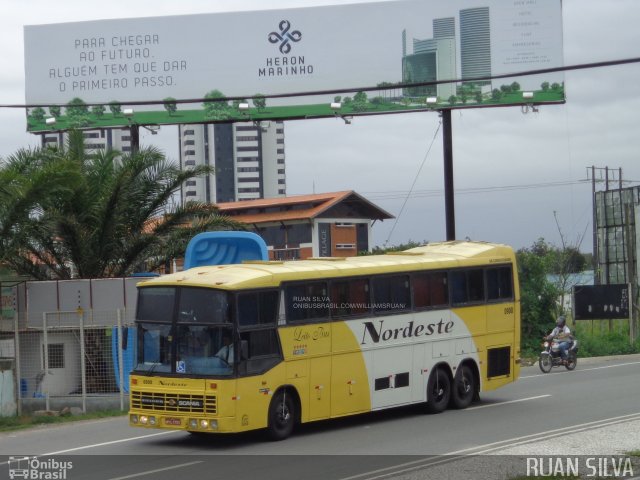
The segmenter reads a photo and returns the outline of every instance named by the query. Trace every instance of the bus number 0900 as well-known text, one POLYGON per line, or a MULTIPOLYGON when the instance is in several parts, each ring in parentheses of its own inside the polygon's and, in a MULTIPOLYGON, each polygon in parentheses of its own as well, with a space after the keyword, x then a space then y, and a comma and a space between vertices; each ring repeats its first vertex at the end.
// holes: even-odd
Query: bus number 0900
POLYGON ((505 307, 504 310, 504 314, 506 315, 513 314, 514 312, 514 308, 512 307, 505 307))

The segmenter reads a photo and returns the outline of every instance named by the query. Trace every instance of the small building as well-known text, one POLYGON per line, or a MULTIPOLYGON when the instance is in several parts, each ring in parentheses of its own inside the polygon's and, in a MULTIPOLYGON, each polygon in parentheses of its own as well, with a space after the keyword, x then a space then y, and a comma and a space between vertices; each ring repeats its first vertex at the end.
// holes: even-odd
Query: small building
POLYGON ((247 225, 264 239, 268 247, 270 259, 279 260, 305 259, 311 257, 341 257, 354 256, 361 252, 370 250, 372 225, 379 220, 381 221, 395 217, 353 191, 338 192, 293 196, 282 198, 263 199, 217 204, 220 213, 247 225))

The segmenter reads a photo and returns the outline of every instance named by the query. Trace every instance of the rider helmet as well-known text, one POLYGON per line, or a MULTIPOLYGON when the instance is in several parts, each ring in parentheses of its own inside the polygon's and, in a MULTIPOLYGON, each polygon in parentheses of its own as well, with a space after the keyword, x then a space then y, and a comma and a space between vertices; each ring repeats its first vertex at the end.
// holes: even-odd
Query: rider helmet
POLYGON ((566 319, 564 315, 560 315, 562 316, 559 316, 556 322, 556 326, 560 328, 564 327, 566 323, 566 319))

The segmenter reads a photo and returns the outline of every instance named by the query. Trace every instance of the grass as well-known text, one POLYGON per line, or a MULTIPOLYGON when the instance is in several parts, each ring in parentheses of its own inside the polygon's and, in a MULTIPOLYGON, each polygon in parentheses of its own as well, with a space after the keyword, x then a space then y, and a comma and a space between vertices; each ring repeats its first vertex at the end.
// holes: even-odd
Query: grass
POLYGON ((0 417, 0 432, 6 432, 31 428, 44 425, 65 423, 114 417, 127 415, 127 411, 113 410, 103 410, 80 415, 62 415, 58 416, 48 415, 37 415, 39 416, 26 415, 14 417, 0 417))
POLYGON ((634 450, 626 452, 625 451, 625 455, 632 457, 640 457, 640 449, 636 449, 638 450, 634 450))
POLYGON ((611 332, 608 329, 608 321, 598 321, 598 325, 592 322, 578 322, 572 327, 579 342, 579 356, 587 357, 591 357, 640 353, 640 339, 639 337, 633 345, 629 342, 628 323, 625 319, 625 323, 620 325, 613 323, 611 332))

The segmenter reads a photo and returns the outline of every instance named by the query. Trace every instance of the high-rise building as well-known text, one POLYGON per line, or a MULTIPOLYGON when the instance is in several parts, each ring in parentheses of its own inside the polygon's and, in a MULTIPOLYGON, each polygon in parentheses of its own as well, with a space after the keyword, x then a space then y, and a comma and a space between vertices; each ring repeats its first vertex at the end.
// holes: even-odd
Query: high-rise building
POLYGON ((284 144, 284 124, 280 122, 244 122, 232 124, 183 125, 179 126, 180 152, 180 164, 182 169, 206 164, 214 169, 214 174, 192 179, 186 182, 182 189, 182 201, 191 200, 212 203, 229 202, 265 198, 281 197, 286 195, 285 159, 284 144))
MULTIPOLYGON (((433 19, 433 26, 434 38, 422 40, 414 38, 412 42, 412 51, 408 52, 406 31, 402 31, 403 51, 403 82, 409 83, 414 82, 431 82, 456 79, 456 54, 455 17, 433 19)), ((456 93, 456 83, 441 83, 441 84, 407 88, 404 95, 415 96, 431 96, 435 95, 445 100, 456 93)))
POLYGON ((455 38, 455 17, 448 17, 446 18, 439 18, 433 20, 433 38, 437 39, 442 38, 455 38))
MULTIPOLYGON (((461 78, 464 80, 474 78, 491 76, 491 46, 490 23, 490 12, 489 7, 480 7, 460 10, 460 37, 461 59, 461 78)), ((485 84, 491 84, 490 80, 475 82, 480 85, 485 84)))
MULTIPOLYGON (((85 140, 85 150, 90 153, 99 150, 107 149, 108 150, 115 150, 126 153, 131 152, 131 133, 129 128, 111 129, 87 130, 82 132, 85 140)), ((59 147, 66 144, 68 137, 68 133, 64 132, 51 132, 42 134, 42 146, 55 146, 59 147)))

